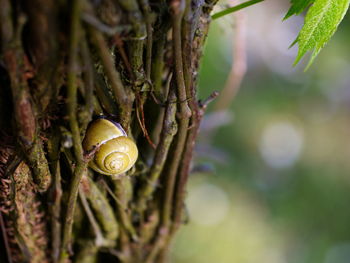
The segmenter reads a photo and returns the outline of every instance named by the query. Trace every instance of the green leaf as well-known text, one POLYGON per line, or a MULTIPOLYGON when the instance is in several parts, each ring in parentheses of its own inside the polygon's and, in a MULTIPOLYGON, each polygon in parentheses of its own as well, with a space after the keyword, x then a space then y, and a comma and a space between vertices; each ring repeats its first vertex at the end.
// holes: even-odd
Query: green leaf
POLYGON ((298 15, 302 13, 306 8, 312 4, 315 0, 291 0, 291 6, 286 15, 284 18, 284 20, 289 18, 290 16, 294 15, 298 15))
POLYGON ((349 7, 350 0, 315 0, 314 4, 310 8, 305 18, 304 25, 300 32, 298 36, 297 41, 299 48, 297 57, 294 63, 295 66, 305 54, 305 53, 311 50, 313 51, 311 58, 307 66, 307 68, 311 65, 315 58, 334 33, 345 15, 349 7))

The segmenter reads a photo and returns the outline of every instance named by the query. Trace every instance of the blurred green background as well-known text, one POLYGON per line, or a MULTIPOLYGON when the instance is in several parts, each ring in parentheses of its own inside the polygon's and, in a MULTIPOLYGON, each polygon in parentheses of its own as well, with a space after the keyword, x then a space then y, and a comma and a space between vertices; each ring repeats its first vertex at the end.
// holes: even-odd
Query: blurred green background
MULTIPOLYGON (((196 160, 197 168, 190 178, 187 197, 188 223, 179 231, 172 250, 173 261, 181 263, 213 262, 218 263, 350 263, 350 139, 350 52, 349 15, 345 18, 338 31, 307 72, 303 72, 306 63, 292 67, 298 47, 288 48, 296 37, 303 23, 303 17, 294 17, 286 21, 282 20, 289 7, 289 0, 269 0, 245 10, 248 65, 248 70, 238 94, 229 110, 230 121, 212 131, 212 137, 203 131, 197 145, 196 160)), ((200 97, 205 98, 213 91, 223 89, 231 67, 233 30, 235 23, 233 15, 212 22, 200 76, 200 97)), ((210 122, 210 108, 205 121, 210 122)))

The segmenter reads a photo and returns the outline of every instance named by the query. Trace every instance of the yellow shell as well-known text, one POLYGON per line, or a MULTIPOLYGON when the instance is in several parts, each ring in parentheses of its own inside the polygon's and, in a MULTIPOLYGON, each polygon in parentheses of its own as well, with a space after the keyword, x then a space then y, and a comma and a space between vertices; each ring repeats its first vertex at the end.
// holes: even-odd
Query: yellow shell
POLYGON ((119 124, 102 118, 94 121, 88 127, 83 143, 83 149, 86 151, 91 151, 96 146, 100 146, 93 158, 89 163, 89 166, 96 171, 102 174, 109 175, 119 175, 129 170, 136 162, 138 155, 138 150, 136 145, 132 140, 128 138, 125 132, 119 124))

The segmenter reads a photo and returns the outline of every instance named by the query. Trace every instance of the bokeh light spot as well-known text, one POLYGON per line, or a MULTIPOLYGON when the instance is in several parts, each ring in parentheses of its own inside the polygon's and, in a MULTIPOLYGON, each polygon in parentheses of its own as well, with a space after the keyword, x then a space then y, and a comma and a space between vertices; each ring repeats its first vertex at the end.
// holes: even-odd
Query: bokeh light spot
POLYGON ((282 122, 278 122, 270 124, 262 131, 262 135, 260 141, 259 149, 262 157, 266 164, 273 168, 277 168, 276 169, 289 167, 295 164, 299 157, 303 146, 303 135, 299 128, 292 123, 287 121, 282 122))
POLYGON ((198 186, 191 190, 187 202, 189 210, 191 221, 197 224, 204 225, 215 225, 219 223, 224 220, 228 212, 229 208, 229 201, 226 193, 222 189, 217 186, 210 184, 205 183, 198 186))

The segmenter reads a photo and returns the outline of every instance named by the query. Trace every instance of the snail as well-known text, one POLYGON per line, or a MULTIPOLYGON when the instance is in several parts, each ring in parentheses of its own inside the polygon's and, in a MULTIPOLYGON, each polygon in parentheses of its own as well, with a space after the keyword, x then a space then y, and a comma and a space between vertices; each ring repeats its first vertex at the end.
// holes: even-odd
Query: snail
POLYGON ((92 169, 102 174, 109 175, 119 175, 129 170, 136 162, 138 155, 138 150, 136 145, 127 135, 121 125, 117 123, 104 118, 100 118, 91 122, 87 130, 82 144, 85 152, 91 151, 96 147, 98 147, 95 154, 89 164, 92 169))

